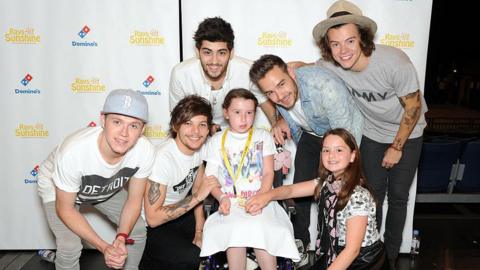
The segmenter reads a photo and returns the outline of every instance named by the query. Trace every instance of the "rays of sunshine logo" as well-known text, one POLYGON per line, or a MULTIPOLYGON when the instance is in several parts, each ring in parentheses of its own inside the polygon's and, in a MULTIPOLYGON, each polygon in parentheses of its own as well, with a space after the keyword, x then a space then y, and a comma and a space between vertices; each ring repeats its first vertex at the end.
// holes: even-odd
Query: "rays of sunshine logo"
POLYGON ((19 124, 19 125, 15 130, 15 135, 16 137, 27 138, 45 138, 49 136, 49 131, 45 129, 43 124, 39 123, 35 123, 37 124, 19 124))
POLYGON ((7 32, 4 34, 5 40, 6 42, 14 44, 36 44, 40 43, 41 39, 40 35, 35 34, 35 29, 31 28, 20 29, 14 28, 9 28, 7 32))
POLYGON ((77 35, 83 40, 77 41, 72 41, 71 44, 74 47, 98 47, 98 43, 95 41, 88 41, 83 39, 91 32, 91 28, 87 25, 86 25, 81 28, 77 35))
POLYGON ((75 78, 70 87, 71 91, 75 93, 99 93, 104 92, 106 91, 106 87, 105 85, 101 83, 99 78, 84 79, 80 78, 75 78))
POLYGON ((154 83, 155 79, 152 75, 148 75, 146 79, 142 82, 142 84, 144 88, 136 91, 140 93, 143 95, 161 95, 161 93, 159 89, 148 88, 154 83))
POLYGON ((412 48, 415 46, 415 42, 411 40, 410 39, 410 34, 406 33, 396 34, 390 34, 388 33, 386 34, 380 38, 380 44, 386 45, 402 49, 407 48, 412 48))
POLYGON ((147 125, 145 128, 144 135, 149 138, 154 139, 162 139, 167 137, 168 136, 168 132, 166 130, 162 130, 162 126, 160 125, 147 125))
POLYGON ((160 35, 158 30, 144 31, 139 31, 135 30, 130 36, 129 39, 129 43, 133 45, 142 46, 157 46, 164 45, 165 43, 165 39, 164 37, 160 35))
POLYGON ((28 178, 25 178, 24 181, 25 184, 36 184, 38 182, 38 178, 37 178, 40 165, 35 165, 33 169, 30 172, 28 178), (34 178, 31 178, 32 177, 34 178))
POLYGON ((20 81, 21 86, 19 88, 15 88, 14 90, 15 94, 40 94, 41 92, 42 91, 38 89, 22 88, 22 86, 26 87, 26 86, 30 84, 30 83, 33 79, 33 77, 31 74, 27 73, 20 81))
POLYGON ((290 47, 294 44, 293 43, 292 39, 288 38, 288 36, 286 32, 263 32, 257 39, 257 45, 262 47, 266 47, 285 48, 290 47))

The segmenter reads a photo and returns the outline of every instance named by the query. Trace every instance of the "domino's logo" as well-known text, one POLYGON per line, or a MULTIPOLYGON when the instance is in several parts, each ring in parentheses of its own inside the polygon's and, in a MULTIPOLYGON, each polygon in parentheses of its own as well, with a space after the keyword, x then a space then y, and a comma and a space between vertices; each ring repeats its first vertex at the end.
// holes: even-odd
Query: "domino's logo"
POLYGON ((30 74, 26 74, 24 78, 21 80, 21 84, 25 86, 27 86, 29 83, 33 78, 30 74))
POLYGON ((24 87, 20 86, 19 88, 15 88, 14 90, 15 94, 39 94, 41 93, 41 89, 37 89, 23 88, 26 87, 32 80, 33 79, 32 75, 28 74, 26 74, 22 80, 20 82, 24 87))
POLYGON ((72 41, 72 46, 77 47, 98 47, 98 43, 95 41, 84 40, 84 39, 91 30, 91 28, 87 25, 86 25, 78 32, 78 36, 83 40, 72 41))
POLYGON ((136 91, 140 93, 143 95, 161 95, 161 92, 157 89, 153 89, 156 87, 149 88, 151 85, 155 80, 155 78, 151 75, 149 75, 143 82, 142 84, 144 88, 136 91))
POLYGON ((38 181, 37 177, 39 172, 39 165, 37 165, 30 171, 30 175, 33 177, 28 176, 28 177, 24 179, 24 184, 36 184, 38 181))
POLYGON ((82 39, 90 32, 90 28, 86 25, 85 25, 78 34, 82 39))
POLYGON ((153 76, 149 75, 143 83, 144 86, 148 88, 151 84, 155 80, 153 76))
POLYGON ((36 177, 38 175, 39 165, 37 165, 31 170, 30 174, 34 177, 36 177))

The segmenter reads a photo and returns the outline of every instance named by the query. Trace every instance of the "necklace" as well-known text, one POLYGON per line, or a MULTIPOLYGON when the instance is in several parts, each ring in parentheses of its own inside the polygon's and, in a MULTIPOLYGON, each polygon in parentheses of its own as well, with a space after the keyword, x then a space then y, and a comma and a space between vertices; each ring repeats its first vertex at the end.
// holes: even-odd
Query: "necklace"
POLYGON ((248 132, 248 137, 243 150, 241 157, 240 163, 238 165, 237 170, 238 171, 234 172, 229 160, 227 154, 225 147, 225 143, 227 134, 229 130, 229 128, 227 128, 224 132, 222 136, 221 145, 221 150, 223 159, 227 170, 229 174, 232 179, 233 183, 234 194, 236 195, 236 192, 235 183, 239 176, 242 169, 245 158, 248 152, 248 151, 252 137, 253 132, 253 128, 250 128, 248 132))

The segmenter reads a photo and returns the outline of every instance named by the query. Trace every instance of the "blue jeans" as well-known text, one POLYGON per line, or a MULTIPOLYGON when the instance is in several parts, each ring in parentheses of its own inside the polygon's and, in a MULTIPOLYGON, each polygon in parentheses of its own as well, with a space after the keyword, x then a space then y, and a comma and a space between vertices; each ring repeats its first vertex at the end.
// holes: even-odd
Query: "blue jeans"
POLYGON ((382 205, 387 193, 388 195, 388 211, 386 214, 386 219, 384 239, 388 260, 396 260, 401 246, 403 229, 405 224, 409 192, 418 164, 422 146, 422 137, 407 140, 403 148, 402 156, 398 164, 387 170, 381 166, 384 155, 390 144, 380 143, 363 136, 360 147, 364 171, 367 182, 377 202, 376 212, 377 216, 377 226, 380 231, 382 216, 382 205))

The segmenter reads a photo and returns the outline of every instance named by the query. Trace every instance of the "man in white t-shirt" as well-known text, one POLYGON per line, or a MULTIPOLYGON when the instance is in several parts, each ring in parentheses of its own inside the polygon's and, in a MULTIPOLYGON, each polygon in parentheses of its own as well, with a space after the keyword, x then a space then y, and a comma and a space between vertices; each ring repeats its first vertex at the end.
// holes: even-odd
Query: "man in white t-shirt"
POLYGON ((79 263, 82 247, 81 239, 86 240, 104 254, 106 266, 117 269, 137 269, 145 244, 145 224, 140 215, 146 182, 146 178, 150 175, 154 158, 154 148, 150 141, 142 136, 148 117, 148 106, 146 98, 136 91, 119 89, 110 92, 106 99, 101 116, 101 127, 90 127, 84 128, 70 135, 61 143, 56 148, 40 166, 38 181, 38 190, 43 203, 49 225, 55 236, 57 248, 55 264, 57 269, 80 269, 79 263), (101 238, 79 211, 79 206, 84 203, 90 204, 108 217, 117 227, 117 235, 112 243, 101 238))
POLYGON ((189 95, 181 100, 172 110, 170 124, 170 138, 157 148, 154 165, 146 187, 144 204, 146 219, 149 226, 147 230, 147 244, 140 265, 140 269, 170 269, 183 270, 198 269, 200 262, 199 256, 205 219, 202 207, 200 203, 218 183, 214 177, 204 178, 204 170, 200 150, 207 139, 212 121, 211 107, 207 100, 197 95, 189 95), (194 207, 194 211, 189 211, 194 207))
MULTIPOLYGON (((249 78, 249 72, 252 62, 242 57, 234 56, 234 33, 230 24, 218 16, 211 18, 207 18, 200 23, 194 35, 197 56, 186 60, 178 64, 172 69, 169 90, 169 99, 170 111, 174 108, 180 99, 190 94, 196 94, 205 98, 211 103, 213 112, 213 118, 212 135, 220 128, 224 129, 228 126, 223 117, 222 104, 225 96, 231 89, 238 88, 244 88, 250 90, 255 94, 264 113, 270 123, 274 123, 275 119, 275 109, 268 99, 261 94, 256 86, 252 84, 249 78)), ((257 117, 263 113, 258 110, 257 117)))

